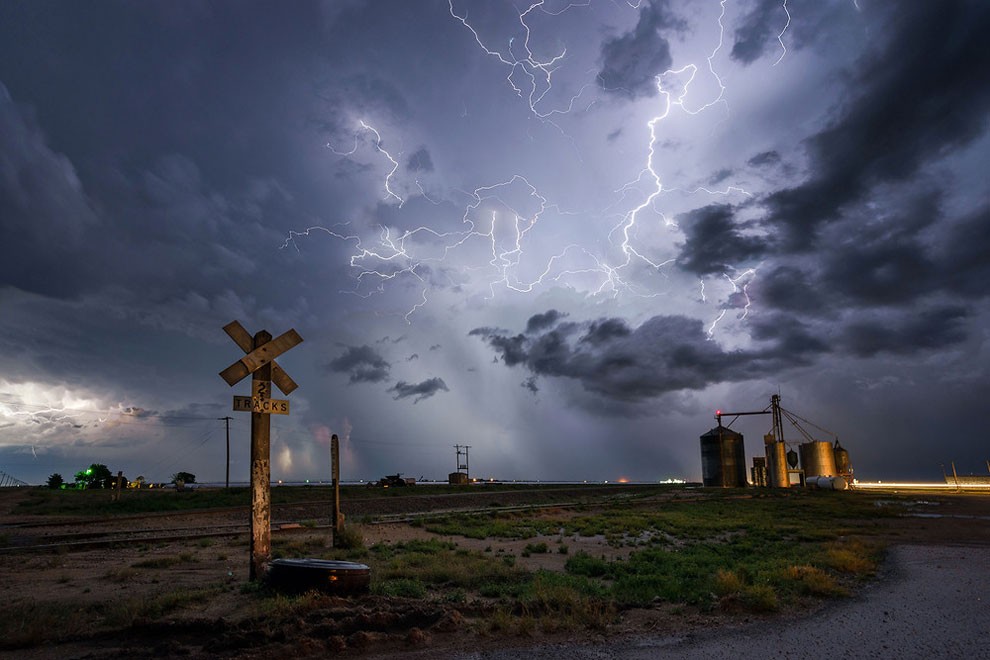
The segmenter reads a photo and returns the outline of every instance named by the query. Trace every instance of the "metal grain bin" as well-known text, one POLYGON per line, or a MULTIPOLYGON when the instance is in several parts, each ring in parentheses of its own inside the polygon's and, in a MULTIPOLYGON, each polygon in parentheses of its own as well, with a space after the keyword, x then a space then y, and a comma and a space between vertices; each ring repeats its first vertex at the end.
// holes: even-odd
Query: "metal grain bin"
POLYGON ((743 435, 722 426, 718 426, 700 437, 701 445, 703 486, 708 487, 747 487, 746 471, 747 470, 743 435))
POLYGON ((834 458, 837 474, 846 477, 850 477, 853 471, 852 470, 851 463, 848 451, 840 445, 840 444, 837 438, 833 447, 834 458))
POLYGON ((834 452, 831 443, 823 441, 812 441, 800 444, 799 449, 801 463, 806 479, 819 476, 831 477, 837 475, 834 452))
POLYGON ((768 480, 768 486, 776 488, 789 488, 788 468, 786 456, 786 448, 784 443, 776 441, 773 435, 768 435, 764 437, 767 462, 768 480))

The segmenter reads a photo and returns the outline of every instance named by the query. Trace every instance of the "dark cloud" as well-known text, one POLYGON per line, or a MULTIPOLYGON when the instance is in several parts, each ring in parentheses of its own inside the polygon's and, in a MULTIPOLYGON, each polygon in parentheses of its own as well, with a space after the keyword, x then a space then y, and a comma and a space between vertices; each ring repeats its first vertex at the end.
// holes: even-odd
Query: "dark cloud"
POLYGON ((632 99, 657 95, 656 76, 671 68, 672 61, 669 42, 662 34, 662 29, 679 28, 680 24, 673 16, 664 2, 645 2, 641 7, 637 25, 631 32, 605 41, 602 46, 602 67, 598 75, 603 88, 609 93, 632 99))
POLYGON ((330 362, 327 367, 332 371, 349 374, 349 383, 370 382, 380 382, 388 378, 391 365, 378 353, 368 345, 349 346, 343 354, 330 362))
POLYGON ((990 231, 990 203, 963 218, 949 230, 945 240, 939 242, 931 249, 931 257, 937 265, 939 276, 939 283, 943 289, 961 296, 982 298, 990 295, 990 231))
POLYGON ((469 333, 483 338, 496 352, 507 366, 522 364, 535 376, 553 376, 576 380, 586 390, 615 402, 637 402, 679 390, 703 388, 715 382, 744 380, 807 362, 808 354, 820 352, 823 347, 808 337, 804 342, 805 353, 792 353, 788 349, 801 346, 799 329, 795 328, 786 336, 794 338, 788 343, 783 335, 772 337, 778 340, 767 349, 726 351, 709 338, 700 320, 679 316, 655 316, 633 330, 622 319, 608 318, 585 324, 587 331, 576 340, 577 333, 565 333, 555 330, 533 337, 522 334, 511 336, 505 331, 480 328, 469 333))
POLYGON ((806 324, 791 315, 783 314, 765 314, 758 317, 750 323, 751 333, 752 338, 764 342, 773 342, 781 351, 796 357, 802 363, 808 363, 812 357, 832 351, 829 343, 819 336, 806 324))
POLYGON ((886 211, 883 220, 868 217, 841 225, 837 240, 824 243, 818 260, 801 259, 801 265, 784 263, 758 275, 750 290, 755 301, 769 308, 809 315, 832 316, 845 308, 910 307, 916 310, 928 309, 926 299, 934 294, 963 298, 986 297, 990 291, 984 284, 990 277, 990 266, 986 257, 990 250, 990 237, 985 229, 990 223, 990 206, 985 206, 946 226, 939 207, 939 194, 911 197, 904 212, 886 211), (936 220, 940 231, 933 231, 936 220))
POLYGON ((781 162, 780 154, 777 151, 771 150, 757 154, 749 159, 747 162, 750 166, 759 167, 773 166, 781 162))
POLYGON ((407 362, 419 359, 419 355, 416 353, 414 353, 409 356, 406 359, 407 362))
POLYGON ((716 185, 720 183, 728 178, 733 174, 733 170, 730 168, 721 168, 710 176, 707 182, 711 185, 716 185))
POLYGON ((880 49, 858 62, 853 79, 855 94, 835 121, 807 141, 813 175, 801 185, 769 195, 770 222, 784 231, 786 249, 804 252, 816 246, 819 226, 838 219, 843 209, 869 195, 878 185, 904 182, 917 174, 926 164, 972 142, 985 131, 990 110, 990 49, 985 48, 985 36, 990 30, 990 4, 977 1, 944 3, 914 3, 904 6, 881 8, 889 13, 889 24, 880 49))
POLYGON ((533 315, 527 322, 526 333, 530 334, 544 330, 552 326, 568 315, 552 309, 544 313, 533 315))
POLYGON ((734 266, 760 256, 768 249, 763 238, 741 234, 733 220, 733 208, 728 205, 710 205, 678 216, 678 222, 686 236, 686 240, 677 259, 677 265, 687 272, 702 276, 725 272, 734 266))
POLYGON ((753 299, 762 305, 772 308, 791 312, 816 313, 830 306, 820 283, 813 276, 797 267, 789 265, 782 265, 758 276, 751 288, 753 299))
POLYGON ((824 286, 832 293, 844 294, 847 303, 859 305, 887 305, 908 303, 926 293, 933 284, 934 265, 929 261, 922 246, 913 240, 869 245, 848 245, 843 251, 830 253, 822 278, 824 286))
POLYGON ((425 147, 421 147, 408 158, 406 166, 408 170, 416 172, 422 171, 425 172, 433 172, 434 166, 430 155, 425 147))
POLYGON ((781 32, 788 21, 787 15, 780 2, 776 0, 758 0, 752 7, 750 11, 741 18, 740 25, 734 32, 734 43, 730 55, 732 59, 747 65, 758 59, 770 48, 774 46, 781 48, 776 36, 781 32))
POLYGON ((430 346, 428 350, 432 351, 438 350, 443 347, 439 344, 434 344, 430 346))
POLYGON ((521 383, 521 387, 525 388, 534 394, 539 393, 539 388, 537 385, 537 378, 535 375, 527 378, 521 383))
POLYGON ((56 297, 74 296, 93 284, 87 280, 97 273, 80 254, 80 248, 88 234, 98 232, 100 223, 90 205, 75 167, 65 155, 55 152, 48 146, 46 137, 30 115, 16 106, 4 85, 0 82, 0 211, 0 228, 4 236, 0 262, 0 281, 28 291, 56 297))
POLYGON ((521 334, 510 337, 503 334, 501 330, 489 328, 478 328, 468 332, 469 336, 480 336, 487 340, 497 351, 501 356, 504 363, 508 366, 513 366, 526 360, 527 354, 524 347, 527 341, 525 336, 521 334))
POLYGON ((424 399, 431 397, 439 391, 450 391, 442 379, 438 377, 435 377, 413 384, 400 381, 387 391, 395 393, 394 399, 397 400, 410 397, 415 395, 414 404, 424 399))
POLYGON ((911 354, 921 351, 943 349, 963 341, 966 335, 963 322, 967 317, 966 309, 959 307, 945 306, 915 314, 903 313, 895 318, 878 318, 852 323, 844 329, 839 340, 844 349, 860 357, 870 357, 883 352, 895 354, 911 354))
POLYGON ((595 345, 599 345, 617 338, 622 338, 628 336, 632 331, 623 319, 613 318, 592 321, 589 325, 587 332, 581 337, 579 341, 595 345))

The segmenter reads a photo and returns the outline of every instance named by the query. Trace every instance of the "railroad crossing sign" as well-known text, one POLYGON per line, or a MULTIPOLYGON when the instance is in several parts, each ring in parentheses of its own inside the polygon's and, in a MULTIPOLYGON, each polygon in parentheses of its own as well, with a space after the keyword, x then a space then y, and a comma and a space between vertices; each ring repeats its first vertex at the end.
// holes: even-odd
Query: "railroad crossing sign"
POLYGON ((250 412, 268 414, 278 414, 289 415, 289 400, 267 399, 263 399, 255 397, 237 396, 233 396, 233 411, 250 412))
POLYGON ((298 386, 274 360, 304 340, 293 328, 273 340, 271 334, 263 329, 252 337, 236 319, 222 328, 244 352, 244 356, 219 373, 231 387, 251 374, 252 378, 252 396, 234 396, 234 411, 251 412, 251 479, 252 501, 250 567, 249 575, 252 580, 264 576, 271 553, 270 430, 270 414, 289 414, 289 401, 270 398, 272 381, 286 396, 298 386))
POLYGON ((273 359, 304 341, 293 328, 261 347, 255 348, 252 337, 236 319, 222 328, 247 355, 220 372, 220 375, 231 387, 251 373, 268 363, 272 364, 271 381, 287 396, 297 388, 297 384, 281 368, 273 359))

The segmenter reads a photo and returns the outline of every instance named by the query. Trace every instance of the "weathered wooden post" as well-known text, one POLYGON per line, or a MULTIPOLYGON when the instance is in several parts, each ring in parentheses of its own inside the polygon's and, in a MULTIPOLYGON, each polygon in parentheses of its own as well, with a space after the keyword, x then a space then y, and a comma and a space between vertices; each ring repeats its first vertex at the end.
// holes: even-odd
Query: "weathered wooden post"
POLYGON ((331 523, 333 530, 333 536, 332 543, 333 547, 340 547, 340 539, 343 529, 343 521, 340 509, 339 478, 340 473, 339 466, 339 440, 337 435, 333 434, 331 438, 332 491, 332 514, 331 523))
MULTIPOLYGON (((251 498, 252 502, 250 555, 251 563, 249 576, 252 581, 265 574, 265 567, 271 556, 271 532, 270 525, 271 503, 270 480, 270 414, 253 409, 251 415, 251 498)), ((254 371, 252 377, 252 399, 271 400, 271 364, 267 363, 254 371)), ((255 334, 253 340, 253 349, 259 349, 272 340, 272 335, 263 330, 255 334)))
POLYGON ((271 552, 270 429, 270 414, 289 414, 289 401, 271 399, 271 385, 273 381, 286 396, 298 386, 273 360, 303 340, 293 328, 273 340, 271 334, 263 330, 252 337, 236 320, 223 329, 246 354, 219 374, 231 387, 252 373, 252 389, 250 397, 234 396, 233 403, 234 411, 251 411, 251 481, 252 503, 249 578, 253 580, 264 577, 271 552))
POLYGON ((114 502, 119 501, 122 487, 123 480, 122 471, 118 471, 117 476, 114 480, 113 489, 111 497, 111 501, 114 502))

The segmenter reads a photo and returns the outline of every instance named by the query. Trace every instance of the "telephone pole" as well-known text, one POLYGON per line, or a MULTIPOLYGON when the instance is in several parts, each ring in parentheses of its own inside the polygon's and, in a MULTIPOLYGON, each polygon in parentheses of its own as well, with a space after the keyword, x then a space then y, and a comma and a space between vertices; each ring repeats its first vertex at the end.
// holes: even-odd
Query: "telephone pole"
POLYGON ((454 445, 457 453, 457 471, 459 472, 463 470, 465 475, 470 478, 468 449, 469 450, 471 446, 463 445, 454 445), (461 455, 464 455, 464 462, 461 464, 461 455))
POLYGON ((226 431, 226 489, 229 489, 229 480, 230 458, 230 444, 229 423, 233 418, 229 416, 225 416, 217 419, 225 421, 226 431))

